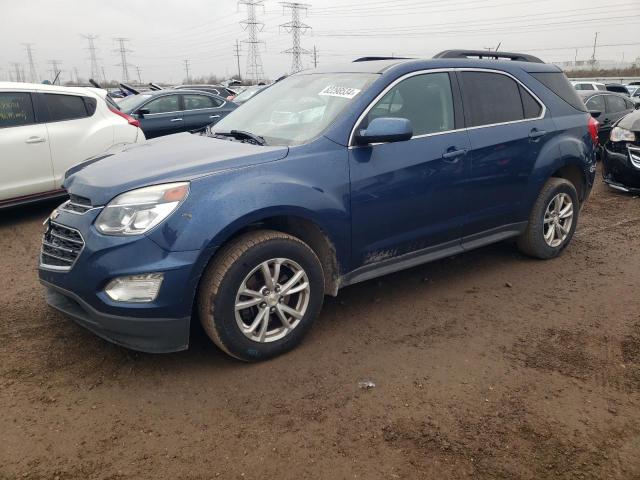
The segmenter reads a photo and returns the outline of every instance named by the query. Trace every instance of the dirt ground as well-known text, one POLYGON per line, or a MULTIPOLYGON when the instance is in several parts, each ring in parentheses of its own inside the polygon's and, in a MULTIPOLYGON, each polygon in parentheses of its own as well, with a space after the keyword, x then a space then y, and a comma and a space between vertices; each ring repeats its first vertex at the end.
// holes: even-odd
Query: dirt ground
POLYGON ((189 351, 166 356, 135 353, 101 340, 46 306, 36 272, 42 221, 53 207, 52 203, 0 213, 0 478, 55 479, 356 479, 640 479, 640 199, 608 190, 599 182, 582 214, 573 243, 561 258, 544 262, 524 258, 507 242, 344 289, 337 298, 328 298, 313 332, 296 351, 267 363, 247 365, 230 359, 218 351, 196 327, 189 351), (357 387, 360 380, 372 380, 376 386, 368 391, 357 387))

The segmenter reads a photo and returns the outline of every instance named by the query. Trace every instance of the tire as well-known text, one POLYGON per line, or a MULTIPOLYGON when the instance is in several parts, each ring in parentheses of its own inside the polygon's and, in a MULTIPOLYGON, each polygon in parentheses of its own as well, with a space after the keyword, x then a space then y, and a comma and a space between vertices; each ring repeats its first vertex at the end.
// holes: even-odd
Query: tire
POLYGON ((527 229, 517 238, 517 244, 520 251, 529 256, 540 259, 551 259, 561 254, 571 241, 577 225, 580 208, 577 191, 573 184, 566 179, 553 177, 549 179, 543 187, 536 200, 530 214, 527 229), (565 200, 563 211, 567 208, 567 203, 570 199, 572 206, 572 213, 570 225, 565 222, 566 218, 556 218, 554 207, 558 198, 565 200), (553 231, 554 238, 550 243, 545 237, 549 238, 549 228, 554 228, 554 222, 558 222, 563 229, 553 231), (545 223, 545 218, 552 219, 545 223))
POLYGON ((324 297, 324 277, 321 263, 312 249, 296 237, 276 231, 262 230, 242 235, 220 250, 207 267, 200 284, 198 295, 198 313, 204 329, 213 342, 226 353, 240 360, 250 362, 264 360, 283 354, 298 345, 310 329, 321 309, 324 297), (278 267, 278 282, 270 286, 261 266, 266 262, 272 280, 278 267), (250 295, 240 295, 241 286, 250 295), (292 286, 285 292, 286 286, 295 280, 292 286), (248 305, 236 310, 236 305, 248 305))

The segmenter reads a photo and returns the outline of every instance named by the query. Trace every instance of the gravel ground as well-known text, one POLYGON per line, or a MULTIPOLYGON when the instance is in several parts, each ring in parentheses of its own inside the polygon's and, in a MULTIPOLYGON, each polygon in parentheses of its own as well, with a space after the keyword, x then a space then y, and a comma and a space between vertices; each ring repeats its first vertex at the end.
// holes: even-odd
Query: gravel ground
POLYGON ((614 192, 598 184, 583 212, 573 243, 561 258, 544 262, 524 258, 507 242, 343 289, 338 298, 329 298, 313 331, 298 350, 267 363, 248 365, 226 358, 195 327, 190 350, 166 356, 134 353, 101 340, 46 306, 36 271, 42 221, 54 206, 50 203, 0 213, 0 479, 119 479, 123 478, 238 479, 454 479, 631 479, 640 477, 640 199, 614 192), (357 386, 361 380, 372 380, 376 386, 366 391, 357 386))

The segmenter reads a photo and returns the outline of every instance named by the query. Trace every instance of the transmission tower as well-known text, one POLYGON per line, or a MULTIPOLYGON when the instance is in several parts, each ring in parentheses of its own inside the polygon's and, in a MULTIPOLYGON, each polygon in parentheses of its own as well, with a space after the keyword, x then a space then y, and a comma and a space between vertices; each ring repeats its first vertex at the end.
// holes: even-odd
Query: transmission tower
POLYGON ((77 67, 74 67, 73 70, 75 77, 75 81, 76 85, 78 85, 80 84, 80 80, 79 76, 78 69, 77 67))
POLYGON ((126 42, 130 42, 130 39, 122 37, 116 37, 114 41, 118 42, 119 48, 114 51, 120 53, 121 61, 120 63, 116 65, 122 67, 122 82, 129 83, 129 70, 127 60, 127 54, 132 52, 126 46, 126 42))
POLYGON ((38 83, 38 75, 36 70, 35 63, 33 57, 33 52, 32 48, 33 44, 29 43, 24 43, 22 44, 26 49, 27 57, 29 68, 29 81, 33 83, 38 83))
POLYGON ((190 71, 189 64, 190 60, 188 59, 184 59, 183 62, 186 73, 186 77, 187 83, 190 83, 190 71))
POLYGON ((238 76, 238 80, 241 80, 240 59, 240 54, 241 50, 239 41, 236 38, 236 42, 234 46, 234 56, 236 57, 237 61, 238 76))
POLYGON ((141 75, 141 67, 139 66, 135 66, 136 71, 138 79, 140 85, 142 84, 141 75))
POLYGON ((14 72, 12 76, 13 81, 18 82, 24 82, 24 81, 21 64, 18 62, 11 62, 11 66, 13 67, 14 72))
POLYGON ((249 38, 241 42, 247 43, 249 47, 247 58, 247 76, 256 83, 264 78, 264 72, 259 48, 260 44, 264 42, 258 40, 258 33, 264 29, 264 23, 258 21, 256 14, 256 7, 264 7, 264 0, 239 0, 238 5, 245 5, 247 9, 247 19, 241 22, 243 26, 244 30, 248 32, 249 38))
POLYGON ((88 40, 88 48, 90 55, 90 78, 91 78, 97 81, 99 78, 99 73, 98 60, 96 54, 96 49, 94 41, 98 38, 96 35, 88 34, 82 37, 88 40))
POLYGON ((53 84, 58 83, 59 86, 61 84, 60 79, 61 72, 60 65, 62 62, 59 60, 49 60, 48 62, 51 66, 50 73, 51 71, 52 77, 52 82, 53 84))
POLYGON ((300 13, 307 10, 310 5, 306 4, 290 2, 280 2, 283 7, 283 12, 290 8, 291 14, 291 21, 279 26, 292 36, 292 48, 284 51, 281 53, 288 53, 292 55, 292 63, 291 72, 292 74, 298 72, 303 69, 301 57, 302 55, 312 53, 307 50, 302 48, 300 42, 301 35, 307 32, 311 27, 305 24, 300 21, 300 13))
POLYGON ((317 68, 318 62, 318 54, 316 46, 314 45, 312 54, 313 58, 314 69, 315 68, 317 68))

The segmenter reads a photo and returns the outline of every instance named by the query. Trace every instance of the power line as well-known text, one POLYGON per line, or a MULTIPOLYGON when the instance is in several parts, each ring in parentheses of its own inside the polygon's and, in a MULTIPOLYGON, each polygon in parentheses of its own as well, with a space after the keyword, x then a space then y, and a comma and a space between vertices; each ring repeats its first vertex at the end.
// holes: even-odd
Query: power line
POLYGON ((21 44, 26 47, 27 57, 29 68, 29 78, 30 82, 34 83, 38 83, 38 76, 35 65, 32 48, 33 44, 29 43, 25 43, 21 44))
POLYGON ((291 12, 291 21, 280 25, 281 28, 292 35, 292 47, 282 52, 292 54, 292 59, 291 74, 301 71, 302 67, 301 55, 310 53, 309 51, 301 47, 300 39, 301 35, 308 31, 311 27, 305 24, 300 21, 300 11, 308 11, 309 5, 307 4, 298 3, 292 2, 280 2, 283 7, 283 12, 290 8, 291 12))
POLYGON ((81 35, 88 40, 88 48, 90 55, 90 74, 92 79, 99 80, 99 71, 98 62, 96 54, 96 49, 94 41, 98 38, 96 35, 89 34, 85 35, 81 35))
POLYGON ((121 66, 122 70, 122 80, 125 84, 129 82, 129 72, 127 60, 127 53, 133 52, 126 47, 126 42, 130 42, 130 38, 120 37, 116 37, 115 40, 119 44, 119 48, 115 51, 120 53, 121 62, 115 66, 121 66))
POLYGON ((239 0, 237 4, 246 6, 247 12, 247 19, 240 22, 244 29, 248 32, 249 38, 242 43, 248 43, 249 49, 247 57, 247 76, 257 83, 264 78, 264 72, 259 47, 262 42, 258 40, 258 33, 264 29, 264 23, 258 21, 256 14, 256 7, 260 6, 264 8, 264 0, 239 0))

